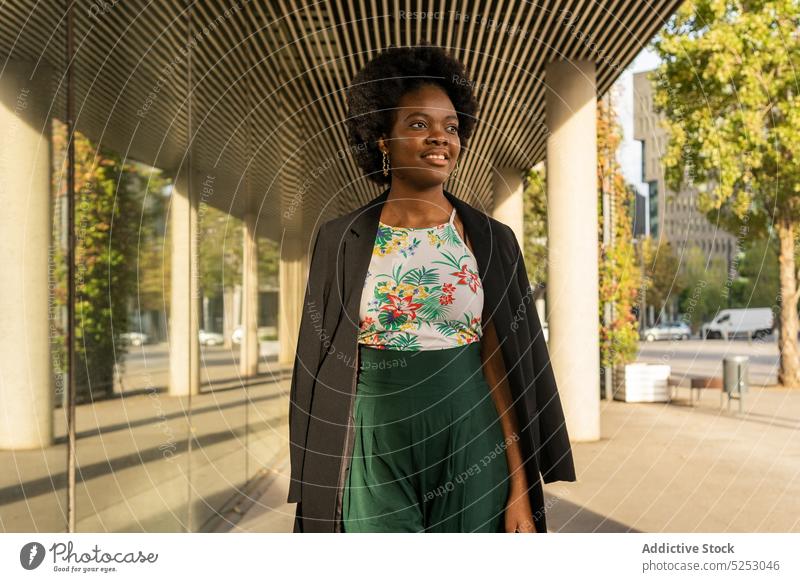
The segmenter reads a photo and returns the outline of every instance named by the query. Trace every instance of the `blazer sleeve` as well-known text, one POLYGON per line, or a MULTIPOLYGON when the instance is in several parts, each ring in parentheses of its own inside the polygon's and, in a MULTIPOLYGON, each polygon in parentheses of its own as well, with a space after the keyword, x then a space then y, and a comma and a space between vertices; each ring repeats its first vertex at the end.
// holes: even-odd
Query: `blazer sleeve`
MULTIPOLYGON (((556 481, 575 481, 576 477, 573 458, 563 410, 549 356, 549 352, 536 306, 531 302, 531 308, 525 310, 532 341, 531 351, 533 359, 535 376, 534 381, 536 396, 539 433, 536 437, 539 451, 540 469, 544 483, 556 481)), ((513 244, 513 259, 516 271, 516 278, 521 298, 530 292, 530 284, 521 250, 513 230, 508 226, 508 232, 513 244)))
POLYGON ((326 224, 322 224, 318 231, 313 245, 307 282, 303 303, 290 389, 289 428, 289 436, 291 475, 287 502, 298 502, 300 498, 303 462, 310 415, 310 407, 315 379, 322 353, 322 342, 319 333, 324 321, 324 312, 330 286, 329 276, 330 266, 324 255, 326 245, 324 244, 326 224))

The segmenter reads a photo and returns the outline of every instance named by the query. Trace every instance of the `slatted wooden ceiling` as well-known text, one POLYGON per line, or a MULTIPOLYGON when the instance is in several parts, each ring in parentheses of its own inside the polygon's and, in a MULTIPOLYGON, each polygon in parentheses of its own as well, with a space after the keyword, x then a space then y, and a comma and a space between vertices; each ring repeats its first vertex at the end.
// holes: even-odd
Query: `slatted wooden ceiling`
MULTIPOLYGON (((561 58, 594 58, 598 66, 598 90, 602 95, 680 3, 680 0, 571 0, 532 2, 513 0, 440 2, 330 1, 303 4, 278 1, 207 0, 199 2, 125 0, 118 3, 79 1, 75 7, 76 77, 75 96, 78 128, 94 139, 130 157, 175 172, 191 150, 191 163, 200 177, 213 175, 213 188, 202 197, 203 201, 240 217, 249 203, 259 212, 259 231, 277 239, 283 227, 310 230, 320 221, 366 202, 380 190, 362 178, 351 158, 337 155, 347 145, 345 129, 345 91, 352 76, 372 55, 389 44, 413 44, 423 38, 446 47, 465 64, 476 86, 493 88, 493 92, 477 91, 482 108, 468 164, 460 169, 458 182, 447 186, 459 196, 490 209, 493 167, 528 168, 545 157, 544 68, 548 61, 561 58), (411 11, 439 11, 439 18, 408 18, 411 11), (187 59, 190 29, 196 41, 187 59), (489 19, 506 27, 490 26, 489 19)), ((52 102, 52 114, 60 118, 64 110, 63 45, 65 26, 61 4, 14 0, 0 6, 0 51, 2 58, 25 58, 50 66, 58 89, 52 102)))

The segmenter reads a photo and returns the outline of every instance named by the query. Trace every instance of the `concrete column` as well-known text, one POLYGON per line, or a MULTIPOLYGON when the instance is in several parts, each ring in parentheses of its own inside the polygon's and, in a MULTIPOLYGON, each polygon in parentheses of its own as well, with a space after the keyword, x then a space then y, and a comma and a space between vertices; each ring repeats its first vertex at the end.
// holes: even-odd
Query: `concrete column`
POLYGON ((195 178, 189 185, 188 172, 183 166, 180 171, 173 189, 170 206, 171 272, 169 338, 169 396, 182 396, 199 393, 199 306, 198 231, 197 197, 191 192, 202 186, 195 178))
POLYGON ((50 253, 51 235, 50 201, 51 129, 47 112, 52 100, 48 70, 41 69, 29 80, 36 64, 24 61, 6 61, 0 79, 0 230, 0 262, 3 280, 0 290, 0 428, 0 449, 23 449, 49 446, 53 441, 53 395, 51 376, 48 309, 50 300, 49 269, 54 267, 50 253))
POLYGON ((550 62, 546 70, 546 113, 548 133, 546 152, 546 166, 548 225, 548 262, 547 303, 549 314, 549 351, 561 398, 571 439, 577 441, 597 440, 600 436, 599 379, 599 319, 597 183, 596 108, 597 100, 595 66, 591 60, 550 62))
POLYGON ((494 203, 493 217, 512 228, 524 253, 524 239, 523 235, 524 211, 523 192, 524 188, 522 171, 514 168, 500 168, 495 170, 493 177, 494 203))
POLYGON ((253 212, 249 212, 244 215, 243 228, 243 259, 242 270, 243 274, 242 291, 242 323, 243 331, 240 349, 240 373, 242 377, 255 376, 258 372, 259 356, 258 327, 258 270, 256 224, 257 214, 253 212))
POLYGON ((279 363, 291 365, 294 361, 297 341, 307 278, 308 264, 309 258, 305 254, 308 250, 308 245, 298 233, 287 231, 282 241, 279 271, 279 311, 278 315, 279 339, 279 363))
MULTIPOLYGON (((535 304, 540 321, 544 324, 547 321, 546 304, 544 297, 539 297, 535 302, 535 304)), ((546 334, 546 340, 549 336, 549 327, 547 336, 546 334)))

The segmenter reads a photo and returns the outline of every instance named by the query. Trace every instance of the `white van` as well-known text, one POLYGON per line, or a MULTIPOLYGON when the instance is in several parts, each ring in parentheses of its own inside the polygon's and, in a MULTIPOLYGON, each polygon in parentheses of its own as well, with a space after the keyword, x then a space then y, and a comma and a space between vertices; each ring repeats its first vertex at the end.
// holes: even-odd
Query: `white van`
POLYGON ((769 308, 741 308, 737 309, 722 309, 711 322, 704 324, 701 328, 701 337, 708 339, 717 338, 730 338, 738 336, 750 338, 759 338, 770 334, 773 329, 773 311, 769 308))

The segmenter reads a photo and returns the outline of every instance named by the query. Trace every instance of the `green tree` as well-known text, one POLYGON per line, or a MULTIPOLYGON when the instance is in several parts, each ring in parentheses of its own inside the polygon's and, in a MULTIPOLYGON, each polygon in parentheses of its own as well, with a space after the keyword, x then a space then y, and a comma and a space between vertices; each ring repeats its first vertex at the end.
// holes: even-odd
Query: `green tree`
POLYGON ((680 292, 678 302, 683 321, 692 328, 693 332, 698 332, 704 322, 708 321, 721 309, 727 306, 727 299, 724 293, 724 288, 727 277, 727 264, 719 255, 710 260, 699 246, 693 245, 685 252, 685 288, 680 292))
POLYGON ((732 306, 737 307, 773 307, 780 288, 778 268, 778 247, 777 240, 773 237, 748 242, 742 252, 737 265, 737 278, 732 282, 731 294, 732 306))
MULTIPOLYGON (((214 299, 222 297, 226 304, 232 303, 233 293, 242 283, 243 246, 244 224, 241 220, 209 205, 204 204, 201 208, 199 224, 200 234, 200 261, 202 293, 206 297, 214 299)), ((257 253, 259 287, 279 287, 279 277, 280 251, 278 242, 260 236, 257 241, 258 248, 257 253)), ((232 316, 232 306, 228 305, 223 310, 224 326, 223 330, 227 345, 235 322, 226 320, 232 316)))
POLYGON ((159 169, 141 165, 140 175, 142 182, 138 191, 143 194, 137 218, 140 225, 137 242, 138 253, 136 261, 138 277, 136 309, 143 311, 164 311, 165 297, 169 297, 164 287, 170 280, 171 273, 170 248, 168 237, 169 230, 165 226, 169 198, 167 194, 171 180, 159 169))
POLYGON ((677 192, 685 183, 695 183, 699 190, 698 208, 712 220, 743 239, 765 238, 772 228, 777 232, 780 294, 779 384, 800 387, 800 355, 797 342, 798 326, 797 304, 799 296, 795 255, 795 230, 800 211, 800 97, 797 85, 797 72, 800 68, 800 3, 796 0, 686 0, 653 43, 662 60, 654 78, 657 88, 654 100, 657 109, 665 114, 669 143, 664 160, 668 185, 677 192))
POLYGON ((267 285, 273 287, 279 287, 280 251, 279 242, 263 237, 259 237, 258 242, 258 271, 260 284, 267 285))
MULTIPOLYGON (((139 221, 135 219, 140 211, 141 166, 124 162, 120 156, 104 147, 98 147, 81 134, 75 133, 75 315, 76 391, 78 400, 93 399, 113 392, 114 364, 123 361, 126 350, 118 335, 128 330, 128 303, 135 290, 137 272, 130 267, 136 257, 139 221)), ((61 166, 53 171, 54 189, 58 197, 57 208, 65 208, 66 183, 63 179, 66 159, 66 127, 55 120, 53 134, 54 162, 61 166)), ((66 306, 67 290, 66 249, 56 246, 56 266, 54 277, 56 305, 66 306)), ((60 361, 65 361, 65 331, 61 329, 56 340, 60 361)), ((63 226, 56 220, 56 240, 60 239, 63 226)))
POLYGON ((200 255, 200 275, 203 295, 212 298, 221 297, 225 289, 229 289, 242 283, 243 231, 243 225, 242 221, 207 204, 202 204, 199 216, 199 227, 201 234, 199 251, 200 255))
MULTIPOLYGON (((679 261, 670 243, 661 240, 657 241, 648 236, 643 238, 640 247, 643 254, 644 274, 644 287, 646 291, 647 304, 655 306, 658 314, 662 313, 666 308, 671 298, 678 298, 686 286, 686 278, 679 268, 679 261)), ((661 319, 660 315, 656 318, 661 319)))
POLYGON ((531 285, 545 285, 547 278, 547 212, 546 187, 544 171, 541 165, 530 169, 526 177, 523 199, 524 209, 524 249, 526 268, 531 285))

